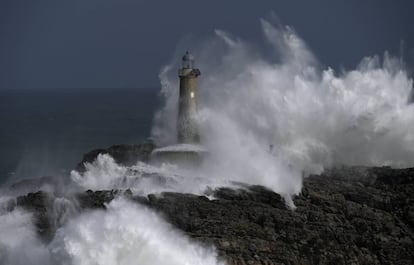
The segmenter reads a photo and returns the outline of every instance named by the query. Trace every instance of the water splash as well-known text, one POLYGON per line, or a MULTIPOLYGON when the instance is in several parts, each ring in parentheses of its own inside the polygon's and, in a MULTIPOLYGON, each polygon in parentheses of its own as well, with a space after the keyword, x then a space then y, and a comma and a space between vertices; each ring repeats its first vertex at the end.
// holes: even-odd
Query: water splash
POLYGON ((169 224, 162 220, 156 213, 145 207, 118 197, 107 205, 107 210, 95 210, 72 218, 61 227, 50 244, 44 244, 37 237, 36 230, 32 222, 32 214, 18 208, 8 213, 0 213, 0 264, 18 265, 29 264, 46 264, 75 265, 98 264, 102 265, 111 264, 127 265, 132 264, 152 265, 171 264, 177 264, 220 265, 224 264, 218 258, 214 248, 204 246, 192 241, 183 234, 177 231, 169 224))
POLYGON ((199 174, 198 169, 177 167, 179 166, 167 163, 163 163, 159 165, 152 165, 138 161, 134 166, 125 166, 117 164, 113 158, 106 154, 100 154, 94 162, 85 164, 86 171, 81 173, 76 171, 71 171, 71 178, 76 184, 77 188, 83 190, 87 189, 98 190, 125 189, 129 189, 136 195, 140 195, 145 196, 149 194, 168 191, 199 194, 203 194, 207 186, 213 187, 224 183, 214 179, 206 179, 203 175, 199 174))
POLYGON ((32 222, 32 215, 29 213, 21 209, 16 209, 11 212, 3 213, 0 214, 0 264, 18 265, 29 264, 43 264, 47 265, 51 264, 50 261, 49 253, 46 247, 38 240, 35 229, 32 222))
POLYGON ((53 259, 57 261, 66 261, 60 264, 74 264, 78 265, 89 264, 117 264, 121 265, 136 264, 148 265, 171 264, 181 265, 185 264, 216 265, 223 264, 218 261, 216 251, 201 246, 191 241, 164 221, 153 212, 145 207, 134 204, 123 199, 116 199, 109 204, 106 211, 99 210, 85 214, 71 221, 59 231, 50 246, 53 259))
MULTIPOLYGON (((399 167, 413 166, 414 160, 414 105, 408 103, 414 82, 407 74, 399 60, 385 53, 383 58, 376 56, 364 58, 355 70, 337 73, 331 68, 323 69, 305 43, 291 28, 273 25, 262 19, 262 31, 272 51, 263 54, 251 44, 220 30, 216 30, 216 36, 192 50, 203 74, 200 79, 200 105, 199 118, 202 141, 211 154, 200 174, 208 178, 224 179, 264 185, 282 194, 294 194, 300 192, 302 175, 309 173, 320 173, 325 168, 340 164, 357 165, 389 165, 399 167)), ((164 67, 160 74, 162 88, 161 92, 165 99, 165 106, 156 114, 152 135, 160 145, 174 143, 178 93, 176 70, 179 66, 173 63, 164 67)), ((180 61, 175 57, 174 62, 180 61)))

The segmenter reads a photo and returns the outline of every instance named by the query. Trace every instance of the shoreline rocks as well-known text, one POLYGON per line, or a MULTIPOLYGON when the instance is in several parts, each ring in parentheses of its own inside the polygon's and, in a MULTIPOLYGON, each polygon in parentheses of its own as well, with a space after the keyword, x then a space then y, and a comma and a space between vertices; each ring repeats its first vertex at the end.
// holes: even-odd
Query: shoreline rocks
MULTIPOLYGON (((281 196, 262 186, 249 186, 237 190, 223 187, 212 191, 213 200, 203 196, 168 192, 160 195, 134 196, 131 191, 86 191, 75 196, 78 210, 104 209, 106 204, 117 196, 123 195, 162 214, 166 220, 195 240, 208 244, 214 244, 220 255, 231 264, 414 264, 414 168, 402 169, 393 169, 388 167, 333 169, 320 175, 314 175, 305 179, 302 193, 293 199, 297 210, 287 209, 281 196)), ((15 204, 33 212, 38 232, 45 240, 50 240, 58 226, 52 223, 50 215, 53 196, 41 191, 18 197, 15 204)))

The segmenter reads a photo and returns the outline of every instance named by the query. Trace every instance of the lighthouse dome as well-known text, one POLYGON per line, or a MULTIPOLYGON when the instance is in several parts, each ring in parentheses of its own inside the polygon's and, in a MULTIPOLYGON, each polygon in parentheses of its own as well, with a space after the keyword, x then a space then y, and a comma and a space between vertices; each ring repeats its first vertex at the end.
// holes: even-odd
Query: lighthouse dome
POLYGON ((190 69, 194 68, 194 56, 187 51, 182 58, 182 68, 185 68, 190 69))

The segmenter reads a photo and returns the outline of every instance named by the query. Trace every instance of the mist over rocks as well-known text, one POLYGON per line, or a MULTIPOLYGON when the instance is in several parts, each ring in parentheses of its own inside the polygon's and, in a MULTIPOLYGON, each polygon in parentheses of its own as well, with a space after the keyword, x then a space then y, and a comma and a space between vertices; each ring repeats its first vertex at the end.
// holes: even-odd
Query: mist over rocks
POLYGON ((107 154, 111 156, 116 162, 116 163, 128 166, 136 163, 136 161, 141 161, 146 162, 149 160, 151 152, 155 149, 156 145, 150 142, 140 144, 132 145, 123 144, 110 146, 111 147, 105 148, 95 149, 84 154, 82 161, 78 163, 75 169, 78 171, 83 172, 85 169, 85 163, 91 163, 96 159, 99 154, 107 154))
MULTIPOLYGON (((238 188, 218 188, 210 191, 209 197, 185 193, 167 192, 145 196, 136 196, 130 190, 86 191, 76 195, 79 211, 86 211, 94 209, 105 209, 113 199, 122 196, 132 201, 155 210, 163 216, 167 221, 193 239, 207 245, 213 244, 221 257, 231 264, 411 264, 414 259, 414 200, 414 168, 402 169, 394 169, 387 167, 344 167, 331 170, 319 175, 313 175, 305 179, 302 193, 294 198, 295 210, 288 209, 280 195, 262 186, 246 186, 238 188)), ((45 240, 49 240, 55 229, 47 222, 52 195, 42 192, 35 192, 16 198, 17 205, 35 213, 35 223, 38 232, 45 240)))

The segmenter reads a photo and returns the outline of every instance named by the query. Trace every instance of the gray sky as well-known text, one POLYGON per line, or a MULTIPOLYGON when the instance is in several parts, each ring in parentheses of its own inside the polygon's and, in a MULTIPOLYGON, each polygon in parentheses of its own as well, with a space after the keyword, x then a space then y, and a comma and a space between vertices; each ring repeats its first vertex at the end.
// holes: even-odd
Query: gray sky
POLYGON ((375 54, 382 54, 386 50, 398 56, 401 39, 405 44, 405 57, 411 67, 414 61, 414 1, 410 0, 341 0, 288 0, 233 0, 202 0, 150 0, 0 0, 0 89, 33 88, 77 88, 130 87, 134 88, 159 87, 158 76, 160 67, 168 61, 176 49, 177 44, 186 37, 201 38, 212 34, 214 29, 222 29, 249 41, 260 43, 263 37, 260 28, 259 19, 267 16, 273 11, 284 24, 291 25, 306 42, 322 63, 338 69, 342 67, 349 69, 355 67, 362 57, 375 54))

